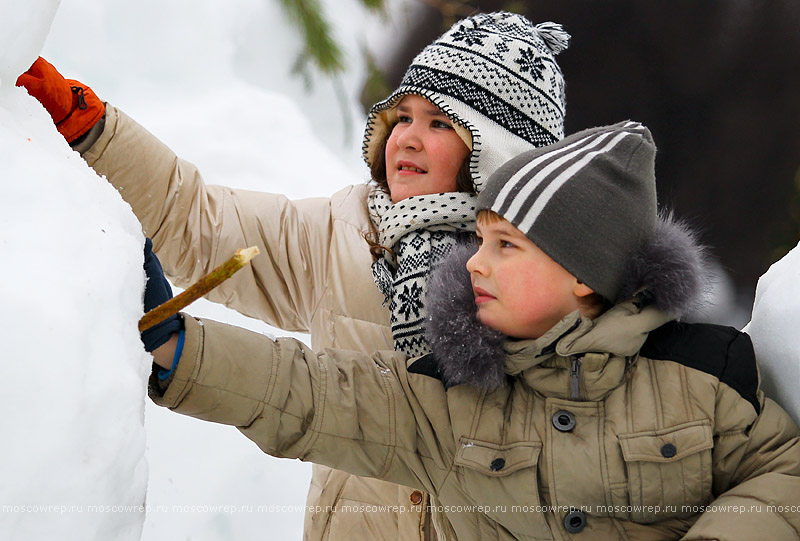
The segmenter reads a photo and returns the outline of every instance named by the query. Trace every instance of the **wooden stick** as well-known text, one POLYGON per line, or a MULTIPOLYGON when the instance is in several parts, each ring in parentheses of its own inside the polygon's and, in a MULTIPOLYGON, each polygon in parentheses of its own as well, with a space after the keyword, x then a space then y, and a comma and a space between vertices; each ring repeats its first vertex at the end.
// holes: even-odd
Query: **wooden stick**
POLYGON ((201 278, 180 294, 146 313, 140 320, 138 326, 140 333, 167 319, 199 298, 205 295, 230 277, 244 266, 254 257, 259 254, 258 248, 254 246, 249 248, 237 250, 233 256, 208 274, 201 278))

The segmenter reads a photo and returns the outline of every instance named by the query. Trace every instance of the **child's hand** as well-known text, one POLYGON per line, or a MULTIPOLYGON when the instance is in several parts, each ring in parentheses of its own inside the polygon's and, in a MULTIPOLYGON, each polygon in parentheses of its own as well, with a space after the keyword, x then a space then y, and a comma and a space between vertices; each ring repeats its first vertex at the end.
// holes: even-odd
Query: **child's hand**
POLYGON ((105 106, 89 87, 77 81, 65 79, 55 68, 52 64, 39 57, 29 69, 17 79, 16 85, 23 87, 44 106, 52 118, 58 130, 65 138, 67 142, 71 142, 88 132, 105 114, 105 106))
MULTIPOLYGON (((159 260, 152 250, 152 240, 147 238, 144 247, 144 268, 147 278, 144 297, 144 307, 145 313, 172 298, 172 291, 169 283, 166 279, 159 260)), ((141 339, 144 344, 146 351, 151 352, 167 342, 173 335, 181 330, 182 324, 177 315, 173 315, 164 321, 141 333, 141 339)))

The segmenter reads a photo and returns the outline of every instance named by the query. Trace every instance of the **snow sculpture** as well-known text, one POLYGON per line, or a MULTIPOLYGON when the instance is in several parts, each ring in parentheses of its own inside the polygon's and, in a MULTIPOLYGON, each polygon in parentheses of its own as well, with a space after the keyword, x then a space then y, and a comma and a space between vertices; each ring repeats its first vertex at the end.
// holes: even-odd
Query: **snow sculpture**
POLYGON ((23 2, 5 2, 0 23, 0 175, 0 247, 3 259, 0 268, 0 334, 3 346, 0 374, 5 387, 0 396, 0 432, 4 439, 0 451, 0 537, 11 539, 140 539, 143 524, 147 473, 143 419, 146 377, 151 362, 140 343, 136 324, 142 313, 142 235, 137 220, 116 191, 87 167, 83 159, 69 148, 40 104, 14 83, 38 55, 60 2, 53 0, 27 0, 23 2))
POLYGON ((800 320, 800 244, 779 261, 773 264, 759 280, 757 286, 751 321, 744 329, 752 338, 761 369, 762 387, 767 395, 774 399, 790 413, 796 421, 800 420, 800 396, 797 391, 800 380, 800 335, 797 331, 798 320, 800 320))

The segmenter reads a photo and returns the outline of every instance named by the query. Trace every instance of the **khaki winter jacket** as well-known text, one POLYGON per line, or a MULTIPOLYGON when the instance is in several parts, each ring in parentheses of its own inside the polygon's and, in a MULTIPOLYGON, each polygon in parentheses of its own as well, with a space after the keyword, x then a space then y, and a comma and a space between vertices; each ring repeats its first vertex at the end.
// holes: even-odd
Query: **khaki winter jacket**
POLYGON ((538 340, 505 342, 507 386, 488 392, 466 384, 446 387, 432 355, 409 361, 394 350, 371 354, 329 349, 316 354, 293 339, 273 339, 215 322, 186 319, 186 344, 173 379, 163 394, 153 391, 156 403, 198 418, 233 425, 271 456, 296 458, 419 488, 439 497, 447 531, 459 539, 592 540, 799 540, 800 533, 800 431, 786 413, 758 389, 758 374, 749 337, 728 327, 674 323, 659 310, 627 301, 593 321, 571 314, 538 340))
MULTIPOLYGON (((234 277, 210 293, 207 298, 284 330, 310 333, 314 349, 332 347, 369 351, 392 347, 388 310, 382 306, 383 298, 372 281, 371 258, 363 234, 372 228, 366 207, 367 185, 348 186, 331 197, 289 201, 285 196, 205 185, 196 167, 176 157, 173 152, 122 112, 107 104, 105 122, 97 140, 81 154, 95 171, 106 176, 132 207, 147 236, 151 237, 164 269, 177 285, 185 287, 230 257, 236 249, 256 245, 262 253, 234 277)), ((315 466, 307 504, 305 540, 422 539, 427 496, 409 488, 315 466), (355 502, 404 510, 401 515, 396 512, 346 512, 342 505, 355 502)))

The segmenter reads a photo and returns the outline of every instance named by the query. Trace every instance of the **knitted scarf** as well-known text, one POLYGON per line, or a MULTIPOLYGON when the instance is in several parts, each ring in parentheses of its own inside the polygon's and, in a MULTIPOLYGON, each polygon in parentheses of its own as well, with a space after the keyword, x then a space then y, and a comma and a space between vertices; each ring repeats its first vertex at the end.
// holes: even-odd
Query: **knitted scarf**
POLYGON ((391 249, 393 253, 386 251, 374 261, 372 267, 375 283, 385 298, 384 305, 389 304, 391 315, 391 326, 395 349, 413 357, 430 353, 430 348, 425 337, 423 325, 427 315, 424 304, 429 274, 450 252, 461 236, 474 230, 475 218, 474 212, 476 196, 472 194, 454 192, 410 197, 396 204, 392 203, 389 194, 376 185, 370 192, 368 203, 371 219, 378 232, 380 246, 391 249))

